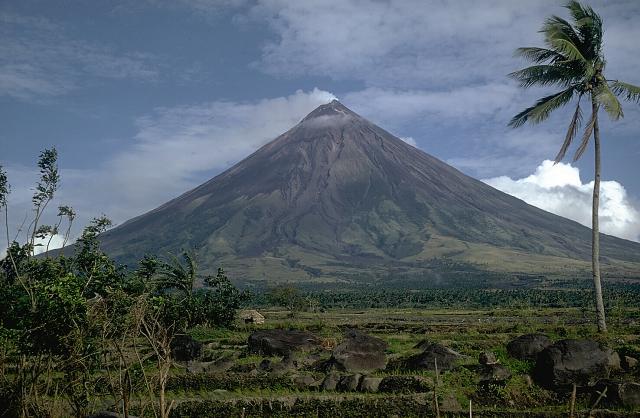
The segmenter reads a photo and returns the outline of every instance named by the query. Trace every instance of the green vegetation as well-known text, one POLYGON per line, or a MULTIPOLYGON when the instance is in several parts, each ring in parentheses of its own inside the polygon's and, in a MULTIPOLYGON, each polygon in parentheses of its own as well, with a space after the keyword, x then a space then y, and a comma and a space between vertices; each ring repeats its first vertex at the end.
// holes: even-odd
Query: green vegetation
POLYGON ((563 143, 555 159, 556 164, 563 159, 577 134, 582 122, 582 114, 580 103, 583 96, 591 103, 591 113, 573 160, 578 160, 586 150, 592 135, 594 139, 595 171, 592 213, 592 271, 598 328, 603 334, 607 331, 600 273, 599 199, 601 171, 600 150, 601 144, 598 117, 599 109, 603 107, 612 120, 617 120, 624 116, 618 97, 640 103, 640 87, 616 80, 607 79, 604 72, 606 63, 603 50, 603 26, 602 19, 591 7, 582 5, 575 0, 569 2, 566 7, 569 11, 573 20, 572 24, 557 15, 548 18, 541 31, 545 37, 546 48, 529 47, 517 49, 517 54, 536 64, 510 74, 525 88, 536 86, 548 86, 561 87, 561 91, 540 99, 533 105, 513 117, 509 125, 516 128, 527 122, 535 124, 545 121, 553 111, 569 103, 573 98, 577 97, 576 107, 563 143))
MULTIPOLYGON (((112 224, 106 217, 96 218, 85 228, 76 244, 74 256, 35 256, 38 242, 57 233, 64 217, 71 224, 75 216, 71 208, 59 207, 59 221, 55 226, 41 225, 40 221, 60 182, 55 149, 42 151, 39 159, 40 177, 33 196, 34 216, 28 228, 26 244, 11 241, 7 230, 8 253, 0 262, 0 336, 2 343, 0 354, 0 413, 4 416, 49 416, 52 404, 64 400, 63 415, 87 416, 94 393, 110 396, 128 417, 132 393, 145 390, 152 400, 150 406, 157 416, 168 417, 172 406, 165 397, 165 389, 173 363, 173 342, 194 326, 225 327, 230 325, 244 296, 231 283, 221 268, 215 277, 204 277, 205 288, 196 290, 194 284, 198 278, 195 258, 188 252, 167 262, 146 256, 136 271, 126 271, 100 250, 98 236, 112 224)), ((7 219, 7 199, 10 189, 6 175, 0 166, 0 203, 7 219)))

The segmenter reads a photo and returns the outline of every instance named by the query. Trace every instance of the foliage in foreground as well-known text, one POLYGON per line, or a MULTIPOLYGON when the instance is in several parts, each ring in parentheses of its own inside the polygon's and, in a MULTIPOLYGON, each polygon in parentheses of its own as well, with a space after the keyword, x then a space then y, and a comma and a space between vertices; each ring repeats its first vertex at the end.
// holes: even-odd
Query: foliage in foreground
MULTIPOLYGON (((63 223, 67 221, 65 243, 75 216, 73 209, 65 206, 59 208, 58 221, 54 226, 39 224, 60 182, 55 149, 42 151, 39 159, 40 177, 33 196, 34 216, 28 227, 24 244, 10 238, 7 224, 7 254, 0 262, 0 379, 0 416, 49 416, 48 401, 62 398, 75 416, 84 417, 89 412, 90 396, 106 389, 126 417, 131 406, 131 396, 134 391, 147 392, 154 415, 167 417, 172 407, 165 398, 164 392, 172 363, 172 340, 194 326, 225 327, 230 325, 244 296, 234 287, 221 268, 215 277, 198 277, 195 255, 188 252, 167 261, 150 256, 143 258, 136 272, 128 271, 101 251, 98 236, 112 224, 106 217, 95 218, 84 230, 74 246, 74 255, 35 255, 39 245, 46 251, 53 235, 58 234, 63 223), (195 282, 202 279, 207 287, 195 291, 195 282), (155 363, 155 372, 146 372, 149 363, 155 363)), ((7 176, 0 166, 0 207, 8 220, 7 198, 10 192, 7 176)))

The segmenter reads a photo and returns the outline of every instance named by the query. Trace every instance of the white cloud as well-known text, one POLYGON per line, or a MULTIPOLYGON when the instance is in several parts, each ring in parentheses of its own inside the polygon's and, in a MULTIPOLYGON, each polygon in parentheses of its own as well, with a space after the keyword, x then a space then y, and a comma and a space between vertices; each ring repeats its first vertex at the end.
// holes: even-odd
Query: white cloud
POLYGON ((515 101, 519 101, 520 91, 516 86, 505 83, 492 83, 487 85, 473 86, 465 86, 440 90, 403 90, 371 87, 363 90, 351 92, 344 95, 344 101, 361 113, 376 120, 396 124, 424 118, 432 118, 442 124, 459 124, 461 119, 467 120, 472 119, 505 118, 505 111, 511 107, 515 101))
MULTIPOLYGON (((555 166, 551 160, 545 160, 536 170, 534 174, 520 179, 514 179, 504 176, 487 179, 482 181, 498 189, 521 199, 532 205, 556 214, 576 221, 586 226, 591 227, 591 214, 593 181, 584 184, 580 178, 579 169, 568 164, 559 163, 555 166)), ((640 241, 640 212, 630 201, 623 185, 616 181, 601 181, 600 208, 599 213, 601 232, 636 241, 640 241)))
MULTIPOLYGON (((209 102, 195 105, 156 109, 153 113, 138 120, 138 131, 130 146, 96 169, 61 169, 62 184, 52 207, 63 204, 72 206, 78 214, 74 233, 92 217, 105 214, 117 224, 155 207, 200 184, 248 155, 266 143, 289 129, 315 108, 335 98, 330 92, 315 89, 308 92, 298 91, 288 96, 249 102, 209 102)), ((6 167, 13 192, 9 197, 10 227, 15 232, 25 215, 29 215, 32 186, 37 179, 37 172, 28 167, 14 165, 6 167)), ((51 210, 43 223, 54 223, 55 209, 51 210)))
MULTIPOLYGON (((475 84, 501 80, 518 65, 512 54, 515 47, 541 45, 542 39, 538 31, 549 14, 568 15, 556 0, 546 0, 523 3, 510 0, 462 1, 388 0, 311 0, 305 1, 259 0, 248 14, 249 18, 268 24, 276 38, 264 44, 262 60, 255 64, 269 73, 291 75, 318 75, 341 79, 363 80, 368 86, 403 88, 440 88, 456 83, 475 84)), ((606 28, 604 41, 611 52, 609 59, 612 69, 627 68, 629 73, 638 66, 637 47, 629 33, 639 32, 632 19, 627 18, 637 12, 636 3, 598 0, 591 3, 603 16, 606 28)))
POLYGON ((333 94, 315 89, 309 92, 298 91, 289 96, 244 103, 218 101, 193 105, 158 109, 152 114, 138 120, 138 131, 132 147, 119 155, 107 164, 108 182, 120 199, 125 198, 133 208, 139 209, 162 203, 171 196, 184 191, 203 179, 203 174, 219 171, 230 166, 280 134, 288 130, 316 107, 333 99, 333 94))
POLYGON ((135 52, 121 52, 107 46, 69 38, 63 27, 45 18, 36 18, 0 12, 0 96, 4 95, 22 100, 40 101, 44 98, 65 94, 87 81, 81 77, 90 76, 111 79, 121 79, 128 78, 140 81, 155 81, 159 75, 157 58, 150 54, 135 52))
POLYGON ((36 255, 46 252, 48 250, 53 250, 62 247, 64 242, 64 236, 57 234, 41 239, 35 239, 35 247, 34 251, 36 255))
POLYGON ((414 146, 412 147, 417 147, 417 144, 414 138, 409 136, 410 137, 401 137, 399 138, 408 144, 414 146))
POLYGON ((503 0, 494 0, 487 2, 453 2, 430 5, 422 0, 397 0, 379 1, 357 0, 333 0, 294 2, 282 0, 261 0, 251 13, 253 18, 267 21, 277 38, 265 45, 260 66, 269 72, 279 74, 309 74, 329 76, 338 79, 360 79, 377 86, 415 87, 417 83, 426 86, 438 86, 455 80, 466 79, 484 80, 502 77, 505 73, 495 74, 497 55, 510 56, 512 47, 508 44, 522 37, 521 33, 535 34, 541 20, 529 19, 530 14, 536 16, 544 7, 536 3, 528 5, 526 15, 521 12, 522 6, 503 0), (504 35, 518 24, 522 30, 504 35), (491 47, 492 54, 487 54, 487 46, 491 47), (529 33, 524 30, 531 25, 529 33))

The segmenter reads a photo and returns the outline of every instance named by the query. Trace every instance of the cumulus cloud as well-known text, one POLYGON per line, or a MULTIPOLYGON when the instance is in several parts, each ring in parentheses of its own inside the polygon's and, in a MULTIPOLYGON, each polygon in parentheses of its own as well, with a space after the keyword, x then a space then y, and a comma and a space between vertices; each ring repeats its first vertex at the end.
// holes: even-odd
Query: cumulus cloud
MULTIPOLYGON (((559 163, 555 166, 551 160, 545 160, 536 170, 534 174, 520 179, 514 179, 504 176, 482 180, 486 183, 498 189, 521 199, 532 205, 556 214, 576 221, 586 226, 591 227, 591 212, 593 181, 584 184, 580 177, 579 169, 568 164, 559 163)), ((616 181, 601 181, 600 220, 600 229, 604 233, 640 242, 640 212, 630 201, 623 185, 616 181)))
MULTIPOLYGON (((37 238, 35 241, 35 245, 34 252, 36 255, 44 253, 48 250, 52 250, 57 249, 62 247, 64 243, 64 236, 57 234, 49 237, 43 238, 37 238)), ((7 247, 6 243, 2 243, 4 244, 0 244, 0 259, 4 258, 7 253, 7 247)), ((71 239, 69 242, 73 242, 71 239)))
POLYGON ((52 250, 57 249, 62 247, 64 242, 64 236, 57 234, 53 234, 55 235, 44 238, 40 238, 35 240, 35 246, 34 250, 35 254, 40 254, 45 252, 48 250, 52 250))

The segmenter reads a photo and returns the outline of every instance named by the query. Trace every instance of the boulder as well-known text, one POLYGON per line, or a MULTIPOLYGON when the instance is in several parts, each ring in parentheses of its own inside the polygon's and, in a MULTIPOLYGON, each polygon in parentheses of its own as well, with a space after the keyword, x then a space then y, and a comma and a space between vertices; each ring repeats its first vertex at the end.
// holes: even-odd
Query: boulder
POLYGON ((327 391, 335 391, 339 382, 340 382, 341 376, 337 373, 332 372, 328 374, 327 374, 324 379, 321 385, 321 389, 327 391))
POLYGON ((280 361, 273 361, 269 359, 264 359, 258 366, 260 370, 270 373, 277 376, 285 375, 293 372, 298 369, 298 361, 291 356, 287 355, 280 361))
POLYGON ((459 360, 463 357, 461 354, 442 345, 432 342, 424 346, 423 352, 409 357, 404 361, 404 367, 410 369, 435 370, 436 360, 438 369, 439 370, 449 370, 454 368, 459 360))
POLYGON ((267 372, 272 370, 273 362, 269 359, 263 359, 258 366, 258 369, 263 371, 267 371, 267 372))
POLYGON ((608 357, 608 367, 610 371, 618 371, 622 370, 621 360, 619 354, 615 351, 611 349, 607 349, 608 357))
POLYGON ((222 372, 226 371, 230 369, 234 366, 234 360, 227 358, 223 358, 218 360, 206 362, 196 361, 191 362, 188 364, 186 369, 188 373, 196 374, 199 373, 209 373, 222 372))
POLYGON ((434 386, 433 380, 424 376, 386 376, 381 380, 379 387, 379 392, 388 393, 423 393, 432 390, 434 386))
POLYGON ((511 373, 508 368, 499 364, 496 363, 492 364, 485 364, 480 366, 479 371, 480 380, 480 384, 500 384, 504 383, 511 377, 511 373))
POLYGON ((386 358, 385 351, 388 345, 384 341, 378 338, 367 335, 357 330, 347 330, 344 341, 333 349, 331 361, 335 363, 340 370, 351 372, 369 372, 377 370, 384 369, 386 365, 386 358))
POLYGON ((383 379, 378 377, 363 376, 360 382, 360 385, 358 389, 361 392, 375 393, 378 392, 380 384, 383 379))
POLYGON ((202 354, 203 344, 186 334, 180 334, 175 336, 170 345, 171 354, 174 359, 178 361, 189 362, 198 359, 202 354))
POLYGON ((273 364, 271 372, 276 375, 282 375, 290 373, 298 369, 299 366, 298 361, 291 356, 285 356, 280 362, 273 364))
POLYGON ((320 364, 326 357, 319 353, 310 353, 307 355, 301 356, 297 359, 299 363, 303 366, 309 367, 312 368, 316 368, 316 365, 320 364))
POLYGON ((293 377, 293 382, 296 387, 301 390, 317 389, 319 385, 313 376, 309 375, 302 375, 293 377))
POLYGON ((592 401, 593 403, 599 396, 606 388, 606 392, 603 403, 612 406, 620 406, 632 409, 635 408, 640 407, 640 384, 633 382, 625 382, 607 379, 602 379, 595 383, 592 389, 593 397, 592 401))
POLYGON ((613 350, 601 346, 598 342, 590 340, 581 340, 567 339, 556 342, 539 353, 533 373, 533 377, 540 386, 557 390, 570 390, 573 384, 580 386, 590 385, 603 378, 608 378, 611 370, 619 366, 619 357, 613 350))
POLYGON ((251 334, 248 339, 248 348, 249 352, 269 356, 285 356, 296 351, 308 351, 321 346, 321 340, 311 333, 305 331, 295 330, 271 329, 273 330, 265 330, 257 331, 251 334))
POLYGON ((552 342, 547 335, 536 333, 531 334, 526 334, 518 337, 511 341, 507 345, 507 351, 510 356, 519 360, 534 361, 536 360, 538 354, 546 348, 552 345, 552 342))
POLYGON ((494 353, 489 351, 486 351, 479 354, 479 363, 482 365, 490 365, 498 363, 498 361, 494 353))
POLYGON ((624 369, 628 371, 636 368, 638 364, 638 360, 636 358, 629 356, 624 356, 621 360, 621 364, 624 369))
POLYGON ((357 373, 343 376, 338 383, 337 388, 339 391, 350 392, 356 391, 358 389, 362 375, 357 373))
POLYGON ((629 408, 636 408, 640 407, 640 383, 630 382, 626 382, 621 384, 619 388, 619 396, 622 406, 629 408))

